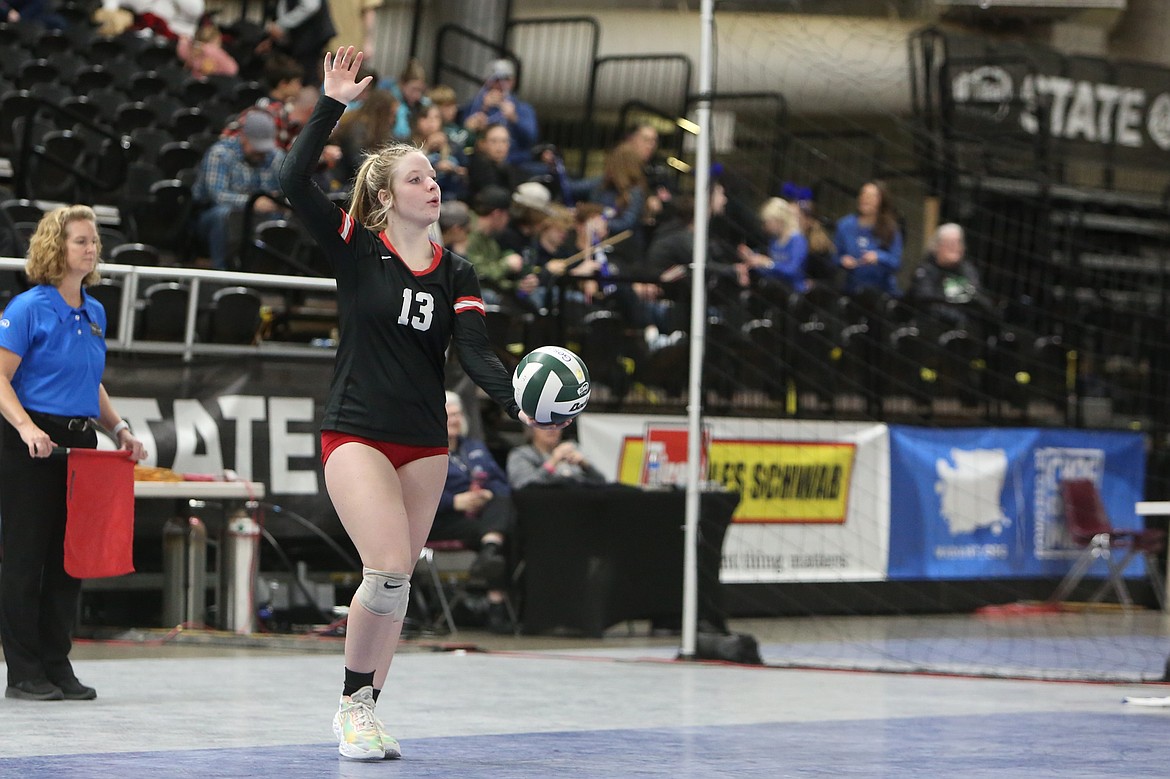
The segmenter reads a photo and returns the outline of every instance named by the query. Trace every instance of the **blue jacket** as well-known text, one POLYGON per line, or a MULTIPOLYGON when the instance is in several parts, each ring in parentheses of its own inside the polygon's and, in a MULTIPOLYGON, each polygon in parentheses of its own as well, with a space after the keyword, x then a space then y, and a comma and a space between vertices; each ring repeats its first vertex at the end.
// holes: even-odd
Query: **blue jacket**
POLYGON ((754 271, 762 276, 776 279, 783 282, 796 291, 803 292, 808 286, 805 268, 808 252, 808 242, 805 236, 798 232, 782 242, 781 238, 773 238, 768 245, 768 255, 775 265, 771 268, 759 268, 754 271))
POLYGON ((506 474, 496 461, 484 443, 476 439, 461 438, 456 449, 449 458, 447 478, 438 508, 440 512, 454 512, 454 497, 470 490, 473 470, 480 468, 484 471, 485 479, 483 486, 496 496, 509 495, 511 490, 506 474))
POLYGON ((855 269, 847 270, 843 292, 850 295, 864 288, 873 287, 893 295, 900 295, 895 274, 900 269, 903 241, 900 231, 896 230, 888 246, 881 246, 872 229, 859 225, 857 214, 849 214, 837 222, 834 240, 838 255, 838 264, 842 256, 849 255, 859 260, 863 254, 871 250, 877 251, 878 261, 877 265, 860 265, 855 269))
POLYGON ((536 145, 539 138, 539 129, 535 110, 532 105, 519 99, 513 94, 508 94, 508 99, 513 103, 516 113, 515 123, 507 121, 501 109, 497 107, 484 111, 483 102, 487 89, 485 85, 463 109, 462 114, 463 119, 483 110, 490 124, 500 124, 506 126, 511 136, 511 143, 508 160, 511 164, 516 165, 532 161, 532 147, 536 145))

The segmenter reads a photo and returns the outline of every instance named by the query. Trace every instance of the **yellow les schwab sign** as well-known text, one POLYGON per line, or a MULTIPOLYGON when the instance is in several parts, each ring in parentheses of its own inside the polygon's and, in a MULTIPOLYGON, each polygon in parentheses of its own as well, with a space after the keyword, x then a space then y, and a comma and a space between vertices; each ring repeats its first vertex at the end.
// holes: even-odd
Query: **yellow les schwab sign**
MULTIPOLYGON (((740 494, 740 502, 732 521, 743 523, 818 523, 841 524, 845 522, 856 445, 852 443, 731 440, 713 439, 710 444, 708 478, 740 494)), ((638 485, 642 470, 644 439, 628 437, 624 441, 619 467, 619 482, 638 485)))

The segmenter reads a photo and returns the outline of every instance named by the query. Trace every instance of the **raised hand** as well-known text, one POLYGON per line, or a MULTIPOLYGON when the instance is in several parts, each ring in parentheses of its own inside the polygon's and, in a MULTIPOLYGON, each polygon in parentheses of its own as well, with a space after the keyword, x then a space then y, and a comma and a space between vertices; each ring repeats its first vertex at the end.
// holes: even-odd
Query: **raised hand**
POLYGON ((336 54, 329 52, 325 54, 324 63, 323 93, 339 102, 347 104, 355 99, 365 90, 372 80, 372 76, 367 76, 359 82, 357 80, 364 54, 350 46, 339 48, 336 54))

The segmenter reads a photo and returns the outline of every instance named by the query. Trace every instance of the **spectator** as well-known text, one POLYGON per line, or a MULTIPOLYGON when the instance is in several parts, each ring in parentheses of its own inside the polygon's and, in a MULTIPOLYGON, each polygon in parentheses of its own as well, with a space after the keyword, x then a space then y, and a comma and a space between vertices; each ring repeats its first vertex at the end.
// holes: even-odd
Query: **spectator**
POLYGON ((425 69, 419 60, 412 57, 408 61, 397 80, 387 79, 378 85, 390 92, 399 103, 393 132, 396 139, 405 140, 411 137, 412 115, 428 103, 426 95, 427 85, 425 69))
MULTIPOLYGON (((759 200, 756 186, 751 182, 751 177, 720 163, 712 164, 711 180, 721 186, 722 209, 712 210, 709 231, 713 239, 733 249, 740 244, 752 246, 764 246, 768 242, 758 216, 759 200)), ((681 206, 676 205, 676 209, 682 212, 681 206)), ((712 189, 712 200, 716 196, 712 189)))
POLYGON ((808 244, 808 256, 806 260, 806 274, 810 284, 822 284, 831 289, 838 289, 840 285, 840 269, 836 256, 836 248, 831 238, 816 213, 815 203, 810 199, 800 199, 797 204, 800 228, 808 244))
POLYGON ((328 0, 282 0, 277 6, 275 18, 264 26, 267 37, 258 44, 256 50, 260 55, 267 55, 274 50, 285 53, 299 64, 302 80, 315 86, 320 83, 322 57, 326 46, 336 33, 332 19, 328 0))
POLYGON ((504 600, 510 568, 504 551, 516 525, 515 510, 507 477, 483 442, 468 438, 462 402, 458 394, 448 391, 446 397, 449 455, 447 478, 429 538, 433 540, 458 540, 479 552, 469 572, 469 585, 486 590, 489 603, 488 626, 492 633, 510 633, 513 629, 504 600))
POLYGON ((540 286, 529 295, 533 309, 546 314, 552 306, 553 287, 567 264, 567 258, 574 254, 575 250, 568 239, 575 225, 573 211, 559 204, 550 204, 546 216, 540 224, 534 240, 524 253, 524 263, 540 277, 540 286), (552 268, 556 268, 558 272, 552 274, 552 268))
POLYGON ((136 13, 136 28, 147 29, 170 40, 192 39, 205 16, 205 5, 203 0, 120 0, 119 5, 136 13))
POLYGON ((177 55, 191 73, 199 78, 215 75, 235 76, 238 72, 238 62, 223 48, 223 37, 221 31, 210 16, 204 16, 192 37, 184 35, 180 36, 177 46, 177 55))
POLYGON ((529 252, 536 239, 539 229, 550 213, 551 195, 547 187, 537 181, 521 182, 511 196, 511 201, 509 225, 498 239, 503 248, 523 254, 529 252))
POLYGON ((265 60, 263 81, 268 89, 267 95, 229 121, 221 133, 221 137, 231 137, 239 134, 242 118, 254 109, 260 109, 268 113, 273 117, 277 127, 277 144, 283 150, 287 151, 296 135, 290 113, 293 113, 294 103, 304 88, 301 66, 294 60, 282 54, 275 54, 265 60))
POLYGON ((791 291, 804 292, 808 287, 805 269, 808 252, 808 243, 799 225, 799 217, 793 205, 781 198, 771 198, 761 207, 760 216, 765 234, 769 237, 766 255, 756 252, 742 243, 738 248, 738 256, 762 283, 781 283, 791 291))
MULTIPOLYGON (((566 288, 564 301, 571 301, 589 308, 601 295, 601 288, 595 277, 608 262, 606 248, 600 245, 608 236, 603 205, 595 203, 581 203, 574 209, 572 229, 557 257, 550 258, 543 264, 544 281, 550 292, 566 274, 583 280, 576 285, 566 288)), ((554 307, 549 292, 541 293, 542 307, 554 307)))
POLYGON ((604 475, 584 457, 573 441, 563 440, 563 429, 534 429, 525 433, 530 443, 514 448, 509 454, 507 460, 507 474, 511 489, 517 490, 530 486, 569 484, 599 485, 607 482, 604 475))
POLYGON ((511 142, 508 128, 501 124, 492 124, 484 128, 478 135, 475 146, 475 150, 468 159, 468 196, 473 200, 480 191, 489 186, 501 187, 511 194, 524 179, 523 173, 507 161, 511 142))
POLYGON ((443 201, 438 222, 443 245, 454 253, 466 258, 471 225, 471 214, 466 202, 456 201, 443 201))
MULTIPOLYGON (((648 248, 644 272, 658 277, 664 296, 674 304, 664 332, 680 331, 689 327, 690 281, 694 250, 694 200, 689 194, 676 197, 676 205, 673 218, 663 223, 648 248)), ((737 260, 735 247, 711 230, 708 235, 707 272, 710 305, 721 311, 724 319, 728 319, 727 312, 739 301, 739 293, 749 282, 737 260)), ((709 201, 709 211, 713 220, 724 212, 727 202, 724 185, 713 181, 709 201)))
POLYGON ((627 231, 631 232, 630 238, 615 246, 613 255, 619 266, 624 262, 630 264, 637 263, 645 249, 645 221, 657 213, 647 199, 647 184, 641 158, 634 148, 623 144, 612 149, 606 156, 601 180, 590 196, 590 201, 606 205, 606 217, 609 235, 615 235, 627 231))
MULTIPOLYGON (((133 28, 135 20, 132 12, 117 5, 110 7, 103 5, 92 12, 91 19, 95 26, 94 33, 101 37, 116 37, 133 28)), ((3 16, 4 0, 0 0, 0 20, 3 16)))
POLYGON ((982 286, 979 272, 972 261, 966 256, 965 236, 962 227, 954 223, 947 223, 938 227, 929 242, 927 255, 914 273, 911 295, 914 304, 944 328, 973 330, 976 337, 983 337, 986 322, 995 317, 995 307, 982 286))
POLYGON ((53 4, 45 0, 0 0, 0 20, 13 24, 20 22, 31 24, 39 24, 49 29, 64 29, 68 26, 66 20, 55 11, 53 4))
POLYGON ((220 139, 207 150, 201 162, 193 188, 193 199, 204 208, 195 218, 195 234, 206 245, 213 268, 225 269, 234 257, 231 249, 239 244, 246 210, 251 200, 254 212, 270 217, 283 214, 285 209, 277 200, 280 189, 278 175, 286 153, 277 147, 277 124, 270 114, 260 109, 254 109, 244 114, 239 135, 220 139))
POLYGON ((881 182, 871 181, 864 184, 859 191, 856 212, 838 219, 834 241, 838 254, 838 262, 846 272, 843 292, 851 295, 869 287, 894 296, 899 296, 896 274, 901 265, 903 238, 887 190, 881 182))
POLYGON ((392 94, 382 89, 372 89, 367 91, 360 105, 345 112, 331 136, 331 142, 340 148, 340 157, 338 178, 347 182, 352 179, 363 159, 366 151, 377 148, 393 140, 393 131, 398 104, 392 94))
POLYGON ((668 216, 674 192, 671 187, 671 177, 666 166, 657 157, 660 137, 656 127, 647 123, 637 123, 626 135, 622 143, 633 151, 641 161, 646 182, 649 209, 654 214, 656 219, 668 216))
POLYGON ((463 199, 466 192, 467 171, 454 154, 451 148, 449 139, 442 127, 442 115, 439 106, 431 104, 421 107, 413 116, 411 142, 422 150, 436 171, 436 180, 439 184, 443 200, 463 199))
POLYGON ((442 130, 447 135, 452 154, 459 160, 460 164, 465 164, 468 156, 471 152, 476 136, 458 120, 459 110, 456 94, 453 88, 447 85, 439 84, 428 91, 427 96, 431 103, 438 106, 442 120, 442 130))
POLYGON ((508 225, 511 200, 509 193, 502 188, 493 186, 483 189, 474 199, 472 209, 475 215, 466 249, 466 257, 474 267, 483 287, 483 298, 486 303, 501 304, 505 295, 511 297, 516 296, 525 297, 536 289, 539 280, 526 265, 520 253, 502 248, 496 238, 508 225))
POLYGON ((464 109, 464 125, 474 133, 483 133, 490 125, 500 124, 507 128, 512 143, 508 155, 508 162, 518 167, 522 166, 532 160, 532 149, 538 141, 538 127, 535 109, 528 103, 517 98, 512 92, 515 82, 515 67, 509 59, 499 59, 490 63, 484 84, 464 109))

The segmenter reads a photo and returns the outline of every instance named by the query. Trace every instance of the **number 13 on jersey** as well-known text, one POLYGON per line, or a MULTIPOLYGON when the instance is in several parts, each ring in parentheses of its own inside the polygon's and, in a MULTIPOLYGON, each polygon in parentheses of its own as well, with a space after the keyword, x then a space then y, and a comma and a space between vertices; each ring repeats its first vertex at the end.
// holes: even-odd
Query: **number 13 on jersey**
POLYGON ((410 325, 416 330, 425 331, 430 329, 434 311, 434 297, 426 291, 415 291, 409 288, 404 288, 402 295, 402 304, 398 320, 399 325, 410 325))

